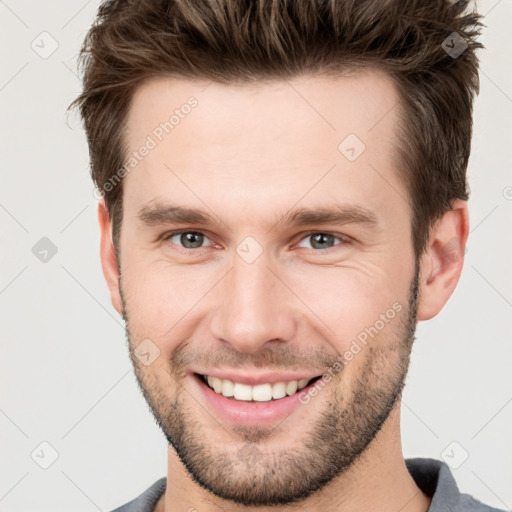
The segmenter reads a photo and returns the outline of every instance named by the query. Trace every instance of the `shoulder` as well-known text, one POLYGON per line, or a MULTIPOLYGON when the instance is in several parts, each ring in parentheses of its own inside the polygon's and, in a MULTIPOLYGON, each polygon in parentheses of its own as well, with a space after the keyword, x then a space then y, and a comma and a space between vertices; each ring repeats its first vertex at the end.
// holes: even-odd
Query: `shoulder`
POLYGON ((166 477, 162 477, 133 500, 111 511, 112 512, 153 512, 155 506, 162 495, 165 491, 166 487, 166 477))
POLYGON ((409 472, 415 481, 416 485, 428 496, 432 498, 428 512, 506 512, 503 510, 494 508, 482 503, 468 494, 460 493, 457 484, 449 467, 446 463, 438 460, 426 458, 416 458, 412 459, 406 459, 406 465, 409 472))
POLYGON ((458 503, 458 510, 468 512, 506 512, 502 509, 497 509, 484 504, 471 496, 467 494, 461 494, 458 503))

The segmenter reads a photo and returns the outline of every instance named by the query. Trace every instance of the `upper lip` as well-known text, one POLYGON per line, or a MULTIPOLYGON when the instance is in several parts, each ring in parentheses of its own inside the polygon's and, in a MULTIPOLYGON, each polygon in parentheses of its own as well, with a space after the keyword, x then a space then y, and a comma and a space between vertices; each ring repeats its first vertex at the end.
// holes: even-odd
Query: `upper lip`
POLYGON ((242 372, 224 371, 216 369, 212 369, 210 370, 194 370, 193 373, 224 379, 228 379, 232 381, 253 386, 259 384, 268 383, 273 384, 279 382, 287 382, 295 380, 307 379, 309 380, 322 375, 321 372, 315 374, 301 373, 291 373, 269 372, 258 374, 250 374, 247 372, 242 372))

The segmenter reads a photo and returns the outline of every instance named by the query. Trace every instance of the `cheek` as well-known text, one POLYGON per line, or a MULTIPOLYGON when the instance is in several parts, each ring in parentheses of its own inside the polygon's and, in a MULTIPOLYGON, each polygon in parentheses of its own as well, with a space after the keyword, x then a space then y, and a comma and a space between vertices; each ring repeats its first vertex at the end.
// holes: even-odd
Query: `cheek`
POLYGON ((399 311, 406 309, 408 296, 405 292, 408 286, 402 274, 400 282, 390 277, 388 273, 376 268, 349 266, 344 267, 319 267, 301 271, 299 280, 287 281, 308 308, 306 314, 326 338, 330 340, 339 352, 347 350, 353 341, 359 337, 363 339, 368 330, 375 334, 374 326, 383 335, 398 326, 399 311))
MULTIPOLYGON (((284 314, 296 315, 299 322, 321 333, 337 352, 342 353, 350 348, 354 339, 361 339, 372 327, 378 330, 379 339, 386 338, 398 325, 397 307, 406 310, 409 284, 405 270, 392 270, 390 264, 370 263, 370 258, 364 262, 345 262, 343 266, 304 264, 283 269, 280 276, 290 289, 280 296, 280 300, 289 300, 289 305, 284 314)), ((225 292, 221 286, 215 286, 226 270, 217 264, 178 266, 158 259, 148 264, 138 257, 124 262, 123 274, 124 290, 132 333, 137 335, 134 344, 148 337, 166 354, 172 353, 185 339, 202 327, 208 329, 205 319, 212 312, 210 304, 215 304, 215 308, 222 307, 223 299, 216 294, 225 292)))
POLYGON ((190 331, 191 325, 194 321, 194 311, 212 286, 204 272, 172 266, 167 263, 157 262, 147 266, 142 265, 138 266, 127 263, 123 271, 124 291, 132 333, 136 333, 139 338, 149 338, 167 352, 172 351, 175 347, 168 345, 175 340, 177 345, 190 331))

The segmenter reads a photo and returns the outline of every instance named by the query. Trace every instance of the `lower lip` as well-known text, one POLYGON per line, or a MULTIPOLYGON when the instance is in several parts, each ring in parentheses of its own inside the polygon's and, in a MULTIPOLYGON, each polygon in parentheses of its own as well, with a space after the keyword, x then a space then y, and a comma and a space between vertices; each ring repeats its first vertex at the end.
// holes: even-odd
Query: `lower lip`
POLYGON ((299 396, 306 392, 314 385, 316 381, 310 383, 304 388, 295 394, 278 399, 265 402, 250 401, 240 401, 225 397, 221 394, 217 393, 206 384, 197 374, 193 373, 191 378, 208 403, 218 416, 231 423, 235 423, 241 425, 266 425, 281 421, 289 415, 298 407, 306 404, 300 403, 299 396))

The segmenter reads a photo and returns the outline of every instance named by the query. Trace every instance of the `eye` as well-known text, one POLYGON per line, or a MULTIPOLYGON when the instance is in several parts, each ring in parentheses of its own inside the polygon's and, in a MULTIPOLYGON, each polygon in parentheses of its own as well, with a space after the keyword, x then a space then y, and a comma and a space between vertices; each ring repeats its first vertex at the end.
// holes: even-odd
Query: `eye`
POLYGON ((326 249, 332 248, 334 246, 330 243, 336 239, 342 242, 338 245, 348 243, 348 240, 330 233, 320 232, 313 232, 308 234, 301 240, 306 240, 310 239, 311 241, 312 248, 321 250, 326 249))
MULTIPOLYGON (((162 238, 163 241, 170 241, 175 245, 188 250, 201 249, 204 241, 209 239, 203 233, 196 231, 175 231, 165 234, 162 238)), ((312 232, 305 235, 301 240, 311 240, 311 245, 313 249, 322 250, 329 249, 338 245, 349 243, 349 241, 343 237, 334 235, 335 234, 324 232, 312 232), (338 240, 342 243, 332 245, 333 240, 338 240)), ((299 242, 298 247, 304 247, 299 242)))
POLYGON ((195 249, 200 248, 204 240, 208 238, 203 234, 199 232, 193 231, 178 231, 176 232, 172 232, 167 234, 162 237, 162 240, 166 241, 168 240, 178 246, 182 245, 186 249, 195 249), (172 239, 178 236, 178 242, 174 242, 172 239))

